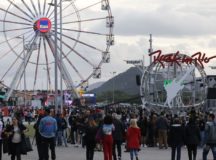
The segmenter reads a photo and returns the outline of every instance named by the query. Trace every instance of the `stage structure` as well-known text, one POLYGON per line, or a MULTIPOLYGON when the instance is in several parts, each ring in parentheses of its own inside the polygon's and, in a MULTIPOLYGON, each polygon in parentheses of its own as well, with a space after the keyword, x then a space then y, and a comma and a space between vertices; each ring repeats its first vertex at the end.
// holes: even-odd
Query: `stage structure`
POLYGON ((199 52, 196 53, 191 56, 179 53, 179 52, 167 54, 163 54, 161 50, 156 50, 148 55, 152 57, 153 61, 149 66, 144 72, 142 77, 140 90, 142 98, 142 101, 145 107, 159 107, 157 106, 166 107, 179 107, 202 106, 205 104, 207 95, 207 86, 206 72, 205 74, 203 63, 207 63, 215 57, 207 57, 206 55, 199 52))
POLYGON ((0 33, 1 37, 0 44, 1 53, 0 58, 0 67, 2 68, 0 74, 1 81, 7 90, 3 98, 7 101, 12 94, 14 90, 50 90, 53 88, 55 71, 54 62, 57 64, 58 78, 62 76, 64 81, 63 90, 69 90, 73 93, 73 97, 78 97, 77 89, 88 82, 90 78, 100 78, 102 73, 101 68, 102 64, 110 62, 110 55, 109 51, 111 46, 114 45, 114 37, 113 33, 114 21, 110 7, 109 0, 57 0, 58 14, 58 20, 55 22, 54 11, 55 5, 54 0, 5 0, 0 3, 0 33), (57 22, 57 52, 55 52, 55 39, 56 31, 54 27, 57 22), (61 5, 61 10, 59 9, 61 5))

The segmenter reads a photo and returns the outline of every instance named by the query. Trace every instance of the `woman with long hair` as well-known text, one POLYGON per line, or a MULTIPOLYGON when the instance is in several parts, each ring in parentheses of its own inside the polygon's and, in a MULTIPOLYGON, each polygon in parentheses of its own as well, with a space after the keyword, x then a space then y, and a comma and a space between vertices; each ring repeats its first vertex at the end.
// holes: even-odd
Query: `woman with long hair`
POLYGON ((108 115, 104 117, 104 123, 102 127, 103 136, 102 140, 103 148, 104 156, 104 160, 112 160, 112 149, 113 141, 112 132, 113 132, 115 128, 113 124, 113 121, 112 116, 108 115))
POLYGON ((21 160, 21 154, 26 154, 26 153, 25 149, 24 151, 22 145, 22 141, 24 141, 25 135, 24 137, 24 132, 26 129, 26 127, 21 123, 19 121, 17 117, 13 117, 12 120, 12 125, 8 125, 4 133, 8 138, 9 148, 8 154, 12 155, 11 156, 11 160, 15 160, 16 157, 18 159, 16 160, 21 160))
POLYGON ((128 148, 130 152, 130 156, 131 160, 133 160, 134 155, 136 158, 136 160, 138 160, 138 152, 140 148, 141 140, 141 133, 140 129, 137 125, 137 120, 135 119, 131 119, 130 121, 130 125, 127 131, 127 148, 128 148))
POLYGON ((88 120, 88 123, 85 129, 85 134, 84 139, 86 146, 86 160, 93 160, 94 156, 94 150, 96 146, 96 142, 95 138, 92 137, 96 137, 97 130, 97 126, 95 121, 91 116, 88 120))

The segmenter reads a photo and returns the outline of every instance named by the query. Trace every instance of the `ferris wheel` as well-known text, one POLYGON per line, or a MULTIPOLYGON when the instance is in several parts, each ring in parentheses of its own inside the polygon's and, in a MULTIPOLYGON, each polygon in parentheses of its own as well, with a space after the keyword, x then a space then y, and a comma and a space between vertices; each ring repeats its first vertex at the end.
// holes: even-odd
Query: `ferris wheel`
POLYGON ((80 87, 87 83, 90 78, 101 78, 101 67, 103 63, 109 63, 110 59, 110 46, 114 45, 114 38, 113 33, 114 19, 112 15, 109 0, 58 0, 57 4, 58 12, 57 21, 55 21, 54 12, 55 5, 53 0, 5 0, 0 3, 0 34, 1 38, 0 43, 0 47, 1 51, 0 56, 0 73, 1 83, 8 88, 4 98, 8 100, 14 90, 23 90, 22 82, 25 81, 25 86, 27 90, 46 89, 51 89, 54 81, 54 69, 55 55, 57 58, 58 75, 62 75, 64 82, 63 88, 70 90, 77 96, 76 88, 80 87), (57 34, 57 52, 55 52, 55 35, 57 34), (54 30, 55 23, 57 23, 57 33, 54 30))

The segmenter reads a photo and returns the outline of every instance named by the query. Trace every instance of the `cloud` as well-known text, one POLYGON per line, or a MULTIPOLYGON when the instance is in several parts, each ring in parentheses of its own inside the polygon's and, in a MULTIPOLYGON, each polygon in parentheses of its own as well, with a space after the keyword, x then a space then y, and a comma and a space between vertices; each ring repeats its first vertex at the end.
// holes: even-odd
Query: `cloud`
POLYGON ((151 33, 155 35, 169 37, 195 36, 200 35, 210 35, 216 33, 216 23, 213 23, 216 21, 215 10, 213 10, 213 6, 207 5, 199 4, 199 2, 193 1, 189 3, 185 1, 177 3, 169 1, 166 3, 161 3, 160 4, 158 0, 158 6, 151 10, 146 10, 137 4, 137 8, 125 8, 121 7, 113 9, 113 13, 115 17, 115 34, 120 35, 128 36, 145 35, 151 33), (191 12, 190 7, 192 10, 191 12))

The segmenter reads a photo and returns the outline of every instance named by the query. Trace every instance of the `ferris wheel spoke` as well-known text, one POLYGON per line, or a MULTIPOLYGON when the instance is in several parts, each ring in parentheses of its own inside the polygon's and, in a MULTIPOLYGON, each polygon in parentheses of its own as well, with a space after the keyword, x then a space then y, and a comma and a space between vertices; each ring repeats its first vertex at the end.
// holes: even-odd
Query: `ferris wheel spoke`
MULTIPOLYGON (((61 68, 62 73, 61 73, 64 80, 65 84, 67 88, 73 91, 75 97, 79 97, 73 83, 73 81, 70 74, 66 68, 66 67, 63 62, 61 65, 62 68, 61 68)), ((46 36, 45 37, 51 50, 53 54, 53 56, 57 56, 57 64, 60 71, 60 65, 59 61, 60 57, 59 57, 58 53, 55 53, 54 45, 54 41, 53 39, 46 36), (55 55, 56 54, 58 55, 55 55)))
POLYGON ((41 38, 40 36, 38 48, 37 60, 35 70, 34 80, 33 91, 35 89, 37 77, 38 72, 39 60, 40 55, 41 51, 40 53, 41 47, 41 38))
POLYGON ((43 17, 45 14, 46 8, 47 0, 45 0, 43 6, 43 17))
MULTIPOLYGON (((48 9, 46 13, 45 17, 47 17, 51 8, 51 5, 49 5, 48 9)), ((54 0, 52 0, 50 4, 54 4, 53 3, 54 0)))
POLYGON ((32 24, 20 22, 12 21, 4 20, 0 20, 0 22, 7 23, 20 24, 25 25, 32 26, 32 24))
MULTIPOLYGON (((62 9, 62 12, 73 4, 75 2, 70 2, 67 6, 62 9)), ((60 12, 57 13, 60 14, 60 12)), ((54 18, 53 16, 52 19, 54 18)))
MULTIPOLYGON (((66 58, 67 61, 77 74, 80 78, 83 82, 84 81, 84 77, 80 74, 78 70, 69 59, 67 55, 66 57, 66 55, 62 50, 63 57, 66 58)), ((57 47, 60 52, 60 48, 58 45, 57 47)))
POLYGON ((51 85, 51 81, 49 67, 49 62, 48 57, 47 48, 46 44, 45 37, 43 37, 43 42, 45 55, 46 61, 46 66, 47 70, 48 78, 49 85, 51 85))
POLYGON ((22 2, 30 13, 31 13, 33 17, 37 17, 36 16, 29 7, 26 3, 25 0, 21 0, 22 2))
MULTIPOLYGON (((62 36, 72 40, 76 42, 86 46, 95 50, 99 51, 100 52, 104 52, 104 51, 95 47, 84 42, 78 40, 67 35, 63 34, 62 35, 62 36)), ((59 32, 56 33, 61 34, 59 32)))
POLYGON ((36 7, 33 1, 34 0, 30 0, 31 2, 31 4, 36 14, 37 17, 39 15, 37 11, 36 7))
MULTIPOLYGON (((61 23, 64 24, 70 24, 75 23, 88 22, 96 21, 100 20, 107 19, 107 17, 102 17, 98 18, 89 19, 74 21, 61 23)), ((59 23, 58 25, 60 25, 59 23)), ((54 22, 54 21, 53 20, 53 22, 54 22)))
POLYGON ((32 20, 33 20, 32 16, 30 15, 18 6, 13 2, 10 0, 6 0, 8 1, 16 8, 28 17, 32 20))
POLYGON ((8 32, 21 30, 32 29, 32 27, 27 27, 23 28, 13 29, 8 30, 4 30, 0 31, 1 32, 8 32))
POLYGON ((32 21, 23 17, 13 13, 4 9, 0 8, 0 10, 1 10, 10 14, 14 16, 29 22, 32 23, 32 21))
MULTIPOLYGON (((4 58, 5 56, 9 54, 12 50, 11 48, 10 50, 5 53, 1 54, 0 59, 4 58)), ((14 50, 16 48, 23 43, 22 41, 20 42, 14 46, 13 47, 14 50)))
POLYGON ((31 34, 33 33, 28 31, 26 32, 25 32, 19 35, 17 35, 13 37, 2 42, 0 42, 0 46, 2 44, 10 41, 17 38, 18 37, 22 36, 26 34, 31 33, 31 34))
MULTIPOLYGON (((83 56, 77 51, 74 49, 68 44, 63 41, 62 40, 62 44, 63 44, 77 55, 85 61, 90 65, 93 67, 97 67, 96 66, 83 56)), ((59 37, 58 40, 60 40, 59 37)), ((52 41, 53 41, 53 40, 52 39, 52 41)))
POLYGON ((41 10, 41 6, 40 1, 42 0, 38 0, 38 4, 39 16, 41 16, 42 11, 41 10))
MULTIPOLYGON (((76 11, 62 17, 63 18, 70 16, 77 13, 78 12, 80 12, 90 8, 99 4, 101 4, 101 0, 93 4, 86 7, 80 9, 76 11)), ((50 18, 52 19, 55 17, 50 18)))
POLYGON ((23 51, 19 54, 20 55, 16 57, 15 61, 12 62, 12 63, 2 77, 1 80, 2 81, 8 73, 13 67, 16 63, 23 53, 23 51))
MULTIPOLYGON (((75 2, 70 2, 67 6, 62 9, 62 12, 69 7, 71 6, 69 5, 71 5, 75 2)), ((48 18, 53 19, 54 17, 55 16, 51 16, 53 14, 50 14, 50 18, 49 16, 48 18)), ((52 13, 55 11, 53 9, 52 13)), ((60 14, 60 12, 57 13, 60 14)), ((61 0, 61 1, 62 1, 63 0, 61 0)), ((63 17, 62 16, 62 18, 63 18, 63 17)))
MULTIPOLYGON (((71 29, 63 28, 61 29, 64 30, 75 32, 84 33, 97 35, 106 36, 108 35, 106 34, 94 32, 92 32, 80 30, 71 29)), ((60 29, 59 27, 58 29, 60 29)))
MULTIPOLYGON (((55 8, 54 10, 54 8, 56 7, 53 7, 53 8, 50 14, 48 14, 50 15, 46 17, 50 18, 50 16, 54 15, 55 8)), ((61 2, 60 2, 56 5, 59 6, 61 2)), ((50 4, 50 6, 51 6, 51 5, 50 4)))

